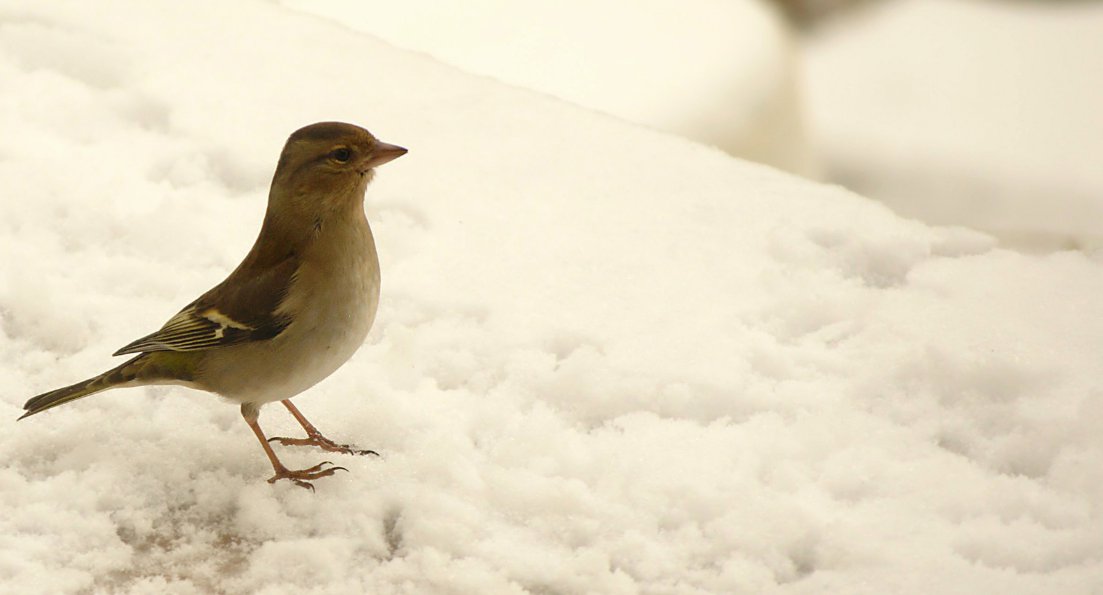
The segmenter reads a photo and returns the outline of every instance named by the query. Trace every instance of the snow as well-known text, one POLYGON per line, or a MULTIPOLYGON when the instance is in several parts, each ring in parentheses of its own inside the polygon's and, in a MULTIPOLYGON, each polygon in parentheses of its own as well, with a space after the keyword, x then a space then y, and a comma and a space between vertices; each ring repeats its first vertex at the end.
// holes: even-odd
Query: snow
POLYGON ((460 69, 559 97, 593 109, 718 147, 734 155, 807 176, 818 171, 805 128, 794 40, 788 26, 767 1, 753 0, 562 0, 553 3, 480 0, 453 3, 430 0, 280 0, 284 5, 329 19, 351 28, 374 35, 396 46, 425 53, 460 69))
POLYGON ((1035 250, 1078 248, 1098 251, 1103 242, 1103 122, 1099 109, 1103 96, 1103 5, 1091 2, 981 2, 970 0, 898 0, 878 4, 850 19, 841 19, 812 38, 805 46, 807 120, 829 177, 891 206, 896 212, 932 223, 965 225, 993 233, 1009 246, 1035 250))
MULTIPOLYGON (((1103 438, 1096 429, 1103 408, 1102 266, 1079 252, 1034 256, 1000 250, 989 237, 965 229, 928 227, 845 190, 805 181, 682 139, 458 70, 323 20, 261 2, 19 3, 0 9, 0 255, 0 418, 12 420, 0 441, 0 584, 12 592, 229 593, 887 593, 1092 593, 1103 589, 1103 438), (25 398, 108 368, 113 350, 155 327, 233 268, 254 238, 277 154, 286 135, 302 124, 331 118, 359 123, 411 153, 381 169, 367 199, 383 265, 383 303, 369 341, 341 371, 295 401, 328 436, 382 452, 381 458, 340 458, 350 472, 317 482, 317 492, 264 483, 272 470, 235 408, 197 391, 163 386, 105 393, 15 424, 25 398)), ((287 413, 268 407, 260 422, 273 435, 296 431, 287 413)), ((288 465, 313 466, 324 454, 280 447, 288 465)))

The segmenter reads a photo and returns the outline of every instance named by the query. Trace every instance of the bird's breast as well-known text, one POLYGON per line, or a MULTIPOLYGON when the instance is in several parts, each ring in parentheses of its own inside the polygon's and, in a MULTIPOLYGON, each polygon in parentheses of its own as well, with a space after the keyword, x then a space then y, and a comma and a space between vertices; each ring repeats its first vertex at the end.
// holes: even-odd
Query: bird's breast
POLYGON ((380 279, 378 260, 370 230, 365 220, 362 226, 345 229, 327 229, 304 257, 279 311, 292 320, 285 330, 271 340, 246 344, 233 348, 235 365, 225 365, 213 352, 207 380, 211 390, 235 400, 261 403, 290 398, 314 385, 334 372, 350 358, 365 340, 374 320, 379 301, 380 279))

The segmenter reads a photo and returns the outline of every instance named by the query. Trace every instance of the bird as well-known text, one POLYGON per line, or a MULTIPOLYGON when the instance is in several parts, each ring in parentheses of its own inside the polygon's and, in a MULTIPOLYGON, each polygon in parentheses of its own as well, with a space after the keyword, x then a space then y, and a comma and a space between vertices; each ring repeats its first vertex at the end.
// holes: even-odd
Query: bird
POLYGON ((296 130, 287 139, 275 169, 260 232, 250 251, 228 277, 171 317, 161 328, 118 349, 114 356, 137 354, 124 363, 89 379, 35 396, 26 402, 20 420, 108 389, 163 384, 179 385, 216 394, 240 406, 240 413, 259 441, 275 472, 268 482, 284 479, 314 491, 313 481, 346 469, 327 461, 305 469, 289 470, 278 458, 271 445, 310 446, 342 454, 378 454, 329 440, 289 400, 332 374, 350 358, 364 342, 375 318, 380 296, 380 268, 374 239, 364 209, 365 192, 378 167, 408 153, 406 148, 382 142, 362 127, 342 122, 319 122, 296 130), (279 400, 305 431, 306 438, 266 437, 258 422, 260 407, 279 400))

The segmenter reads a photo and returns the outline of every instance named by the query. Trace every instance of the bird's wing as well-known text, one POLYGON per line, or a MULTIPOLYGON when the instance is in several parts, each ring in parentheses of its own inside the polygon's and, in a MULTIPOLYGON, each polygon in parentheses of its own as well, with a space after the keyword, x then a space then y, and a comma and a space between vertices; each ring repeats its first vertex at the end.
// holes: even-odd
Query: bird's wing
POLYGON ((277 312, 293 281, 298 262, 293 255, 272 266, 259 267, 247 260, 222 283, 212 289, 168 320, 160 330, 132 342, 117 351, 114 355, 162 351, 193 351, 204 350, 247 342, 271 339, 281 333, 292 322, 288 316, 277 312))

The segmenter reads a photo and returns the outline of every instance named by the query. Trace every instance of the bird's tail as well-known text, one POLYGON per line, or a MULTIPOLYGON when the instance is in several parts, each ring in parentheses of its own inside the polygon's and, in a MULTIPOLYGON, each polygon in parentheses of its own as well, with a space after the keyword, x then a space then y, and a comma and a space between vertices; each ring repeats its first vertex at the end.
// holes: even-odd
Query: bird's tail
POLYGON ((142 354, 131 359, 119 366, 92 378, 77 383, 69 386, 50 391, 32 398, 24 404, 25 413, 18 419, 22 419, 63 404, 112 388, 126 385, 136 380, 138 375, 145 366, 149 354, 142 354))

